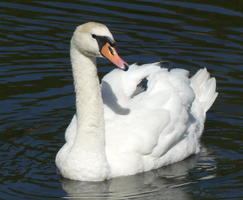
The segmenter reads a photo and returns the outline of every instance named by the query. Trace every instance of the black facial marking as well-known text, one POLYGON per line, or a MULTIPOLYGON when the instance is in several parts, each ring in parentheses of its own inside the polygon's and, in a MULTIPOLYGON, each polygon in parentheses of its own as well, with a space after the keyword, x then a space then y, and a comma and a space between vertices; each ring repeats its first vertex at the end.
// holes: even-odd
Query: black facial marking
MULTIPOLYGON (((100 36, 93 34, 91 34, 92 37, 97 40, 99 47, 100 51, 102 47, 107 43, 108 43, 112 46, 115 46, 115 42, 110 38, 106 36, 100 36)), ((113 53, 113 51, 110 52, 113 53)))

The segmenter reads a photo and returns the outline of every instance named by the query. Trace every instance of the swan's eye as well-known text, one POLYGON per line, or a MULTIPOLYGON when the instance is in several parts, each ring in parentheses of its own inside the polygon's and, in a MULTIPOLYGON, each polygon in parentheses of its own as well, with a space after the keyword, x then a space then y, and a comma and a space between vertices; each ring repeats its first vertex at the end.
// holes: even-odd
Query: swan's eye
POLYGON ((94 34, 91 34, 91 36, 95 39, 98 37, 94 34))

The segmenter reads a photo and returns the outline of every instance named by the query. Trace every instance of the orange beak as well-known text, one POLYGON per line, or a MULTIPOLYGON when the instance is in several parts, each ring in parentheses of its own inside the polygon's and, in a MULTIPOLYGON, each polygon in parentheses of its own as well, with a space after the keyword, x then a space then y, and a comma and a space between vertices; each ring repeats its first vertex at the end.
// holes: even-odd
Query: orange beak
POLYGON ((109 60, 115 65, 120 68, 126 71, 127 69, 128 71, 128 64, 122 59, 120 57, 117 52, 115 48, 108 43, 106 43, 101 49, 101 54, 109 60))

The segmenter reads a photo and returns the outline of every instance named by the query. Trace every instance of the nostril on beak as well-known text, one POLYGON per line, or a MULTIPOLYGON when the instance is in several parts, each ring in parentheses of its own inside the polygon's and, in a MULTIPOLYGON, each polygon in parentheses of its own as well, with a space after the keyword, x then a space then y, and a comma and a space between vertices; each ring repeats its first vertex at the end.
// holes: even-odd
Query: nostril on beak
POLYGON ((114 57, 114 52, 112 48, 110 46, 108 47, 110 52, 114 57))

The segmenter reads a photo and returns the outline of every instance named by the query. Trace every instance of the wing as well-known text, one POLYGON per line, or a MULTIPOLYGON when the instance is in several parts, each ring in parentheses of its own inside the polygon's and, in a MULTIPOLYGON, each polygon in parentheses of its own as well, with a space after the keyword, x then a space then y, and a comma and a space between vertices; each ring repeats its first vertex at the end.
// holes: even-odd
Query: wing
POLYGON ((104 103, 106 130, 106 137, 107 153, 110 163, 119 163, 123 168, 127 167, 120 163, 130 163, 127 169, 132 169, 131 164, 136 168, 140 165, 140 171, 144 171, 152 169, 162 164, 161 158, 167 154, 170 150, 186 138, 192 126, 196 126, 196 121, 190 111, 195 96, 190 84, 187 70, 177 69, 169 71, 165 68, 161 68, 156 64, 141 65, 143 66, 131 65, 127 73, 120 70, 115 70, 104 77, 102 84, 102 91, 104 103), (144 78, 147 80, 146 89, 134 94, 138 86, 144 78))

